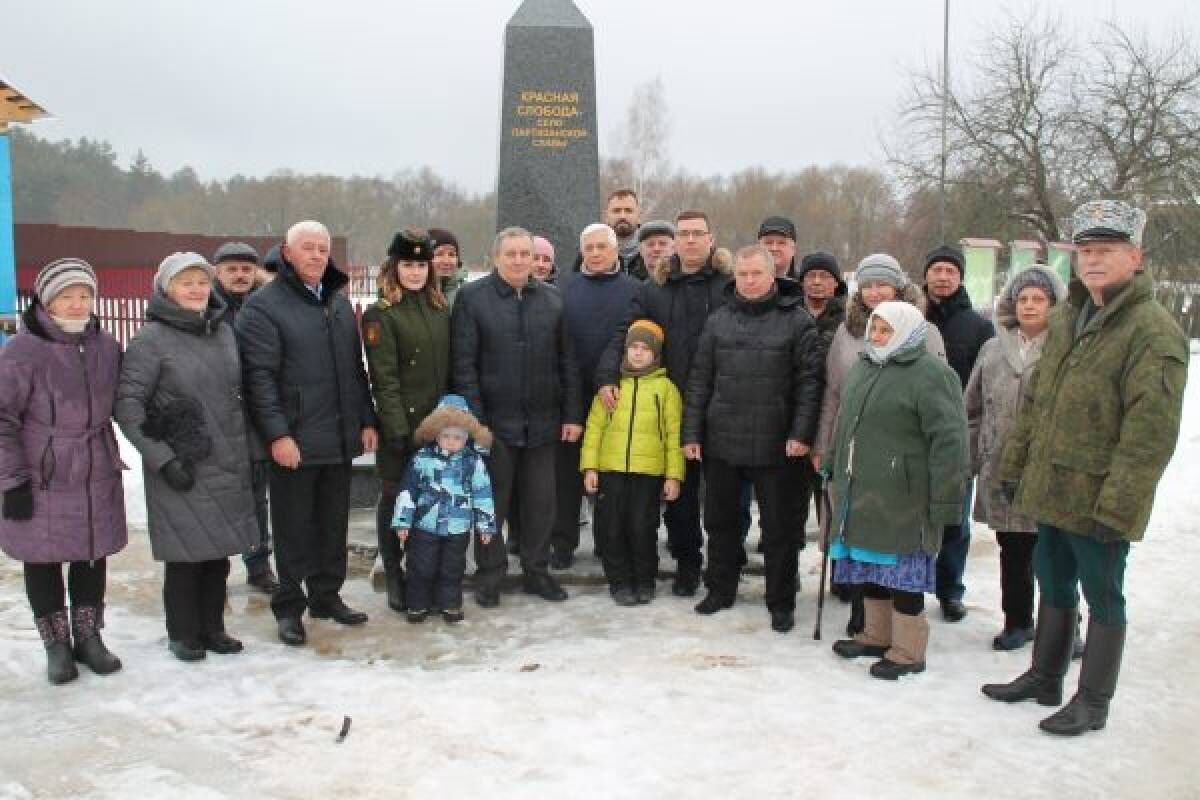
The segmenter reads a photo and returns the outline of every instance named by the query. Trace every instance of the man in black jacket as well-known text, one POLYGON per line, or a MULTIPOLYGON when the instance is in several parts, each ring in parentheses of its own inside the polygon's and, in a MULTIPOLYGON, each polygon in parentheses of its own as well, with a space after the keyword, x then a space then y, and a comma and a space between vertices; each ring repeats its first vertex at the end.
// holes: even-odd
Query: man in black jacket
MULTIPOLYGON (((927 319, 937 327, 944 340, 949 364, 959 376, 964 390, 979 352, 985 342, 995 335, 994 325, 976 312, 962 283, 965 261, 961 249, 943 244, 929 253, 925 260, 925 290, 928 300, 927 319)), ((968 482, 962 524, 944 528, 943 543, 937 559, 937 594, 944 618, 953 623, 965 617, 967 610, 962 600, 965 590, 963 579, 970 542, 969 511, 973 485, 968 482)))
POLYGON ((339 595, 346 576, 350 486, 353 458, 377 446, 376 421, 363 362, 359 330, 352 306, 341 290, 349 280, 330 259, 330 235, 323 224, 310 220, 293 225, 282 248, 267 255, 267 267, 274 267, 279 277, 250 297, 239 314, 236 325, 246 395, 253 422, 270 450, 271 521, 276 540, 276 561, 280 585, 271 600, 282 642, 299 646, 307 640, 301 617, 306 606, 313 618, 331 618, 344 625, 365 623, 367 615, 348 607, 339 595))
MULTIPOLYGON (((608 345, 611 331, 623 321, 638 285, 637 281, 622 271, 617 249, 617 238, 613 229, 602 223, 594 223, 583 230, 579 238, 583 262, 579 271, 565 274, 557 286, 562 296, 564 319, 576 359, 582 398, 589 400, 597 392, 594 384, 597 362, 608 345)), ((560 443, 557 449, 557 482, 558 505, 552 535, 551 565, 556 569, 567 569, 579 544, 579 514, 583 491, 583 478, 580 468, 581 441, 560 443)))
POLYGON ((753 482, 765 541, 766 601, 773 629, 784 634, 794 626, 798 542, 794 533, 796 492, 793 483, 795 460, 806 458, 814 441, 823 386, 825 348, 795 281, 777 278, 771 253, 760 244, 740 249, 735 260, 735 284, 728 288, 729 302, 708 318, 696 351, 687 387, 682 437, 686 458, 703 462, 706 486, 704 514, 709 534, 708 594, 696 607, 697 613, 711 614, 734 604, 740 572, 741 530, 738 508, 744 480, 753 482))
MULTIPOLYGON (((597 368, 596 382, 600 386, 599 393, 610 410, 615 409, 618 395, 619 367, 628 326, 635 319, 649 319, 662 327, 665 337, 661 358, 669 377, 682 394, 686 389, 694 353, 708 315, 726 303, 729 265, 727 252, 713 250, 713 234, 706 214, 701 211, 682 211, 676 218, 677 253, 667 262, 662 263, 639 288, 631 304, 630 312, 615 333, 597 368)), ((702 474, 697 462, 689 462, 679 498, 667 506, 664 516, 668 534, 668 550, 678 564, 672 590, 676 596, 693 596, 700 582, 703 540, 700 507, 702 474)))
MULTIPOLYGON (((255 431, 251 430, 248 435, 252 461, 252 490, 260 533, 259 543, 254 549, 242 556, 247 574, 247 583, 268 594, 272 594, 278 587, 278 581, 271 567, 267 493, 270 463, 264 448, 255 431)), ((221 245, 214 254, 212 262, 217 274, 213 290, 226 304, 226 312, 223 320, 233 326, 244 302, 259 285, 259 255, 253 247, 241 242, 231 241, 221 245)))
MULTIPOLYGON (((533 237, 527 230, 513 227, 498 232, 491 250, 495 271, 459 290, 452 316, 452 373, 455 390, 466 398, 475 416, 492 429, 496 439, 489 461, 498 526, 506 520, 511 497, 516 493, 521 511, 520 552, 525 591, 551 601, 566 600, 567 594, 548 572, 550 535, 556 509, 555 452, 558 442, 577 442, 582 433, 583 414, 577 365, 564 319, 562 298, 555 288, 533 278, 533 237)), ((508 565, 503 537, 495 536, 486 544, 475 540, 476 601, 482 608, 497 606, 499 583, 508 565)))

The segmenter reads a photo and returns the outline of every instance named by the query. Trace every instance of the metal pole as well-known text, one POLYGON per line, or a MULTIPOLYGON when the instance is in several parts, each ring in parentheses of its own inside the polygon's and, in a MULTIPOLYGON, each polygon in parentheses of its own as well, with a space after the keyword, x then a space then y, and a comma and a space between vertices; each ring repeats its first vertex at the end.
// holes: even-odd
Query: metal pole
POLYGON ((943 42, 941 124, 940 184, 939 197, 939 233, 941 242, 946 242, 946 177, 948 134, 948 110, 949 88, 948 84, 949 74, 948 65, 949 55, 949 0, 944 0, 943 42))

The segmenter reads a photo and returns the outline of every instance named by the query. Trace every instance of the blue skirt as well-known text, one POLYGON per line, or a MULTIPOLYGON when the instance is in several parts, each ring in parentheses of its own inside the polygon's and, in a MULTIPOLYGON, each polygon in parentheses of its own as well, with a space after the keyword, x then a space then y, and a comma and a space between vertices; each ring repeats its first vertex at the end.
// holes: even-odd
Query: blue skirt
POLYGON ((869 563, 849 557, 836 559, 834 563, 833 578, 834 583, 853 584, 872 583, 886 588, 915 593, 934 593, 936 589, 935 557, 919 551, 899 556, 896 564, 869 563))

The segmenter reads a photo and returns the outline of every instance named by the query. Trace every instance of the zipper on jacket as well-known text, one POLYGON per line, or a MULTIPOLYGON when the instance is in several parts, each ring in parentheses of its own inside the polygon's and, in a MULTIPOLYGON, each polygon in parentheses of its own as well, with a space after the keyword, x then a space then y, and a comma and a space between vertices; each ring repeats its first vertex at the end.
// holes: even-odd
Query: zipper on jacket
MULTIPOLYGON (((346 439, 343 421, 341 380, 338 368, 336 349, 333 334, 332 309, 330 305, 326 304, 323 310, 327 341, 331 357, 331 366, 333 372, 336 396, 336 409, 335 419, 337 427, 343 462, 350 462, 349 451, 346 439)), ((332 302, 336 298, 330 298, 332 302)))
POLYGON ((630 417, 628 428, 626 449, 625 470, 626 473, 630 472, 632 439, 636 416, 636 409, 638 394, 640 383, 640 377, 634 377, 634 388, 631 406, 630 417))
POLYGON ((90 434, 92 423, 92 396, 84 344, 80 342, 78 349, 84 383, 87 409, 87 418, 86 429, 88 433, 87 443, 87 470, 84 484, 87 501, 87 512, 89 539, 89 553, 91 557, 91 565, 95 563, 95 538, 91 482, 93 462, 92 453, 92 440, 90 434))

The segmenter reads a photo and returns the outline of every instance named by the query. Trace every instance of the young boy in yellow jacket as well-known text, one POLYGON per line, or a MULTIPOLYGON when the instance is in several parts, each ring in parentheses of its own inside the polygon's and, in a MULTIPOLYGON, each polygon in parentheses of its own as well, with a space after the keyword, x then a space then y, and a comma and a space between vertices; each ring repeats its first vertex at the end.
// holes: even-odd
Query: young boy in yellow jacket
POLYGON ((648 320, 637 320, 628 328, 617 409, 610 413, 598 396, 592 403, 583 440, 581 464, 586 492, 597 495, 593 531, 600 545, 604 570, 615 602, 622 607, 648 603, 654 598, 658 562, 657 537, 660 498, 672 503, 678 496, 685 466, 680 440, 682 405, 681 395, 660 363, 664 336, 661 327, 648 320))

